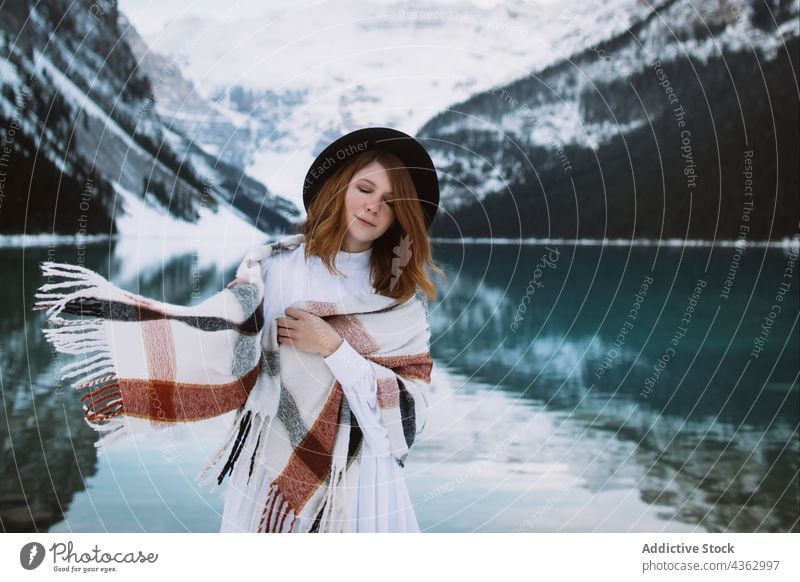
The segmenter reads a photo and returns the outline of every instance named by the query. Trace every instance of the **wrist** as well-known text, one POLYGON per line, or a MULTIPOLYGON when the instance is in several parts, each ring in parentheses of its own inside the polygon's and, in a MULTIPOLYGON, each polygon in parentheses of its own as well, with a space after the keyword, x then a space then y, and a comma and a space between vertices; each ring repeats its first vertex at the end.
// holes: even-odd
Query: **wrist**
POLYGON ((324 342, 323 348, 321 354, 324 358, 328 357, 334 353, 343 343, 343 338, 337 334, 336 337, 327 338, 324 342))

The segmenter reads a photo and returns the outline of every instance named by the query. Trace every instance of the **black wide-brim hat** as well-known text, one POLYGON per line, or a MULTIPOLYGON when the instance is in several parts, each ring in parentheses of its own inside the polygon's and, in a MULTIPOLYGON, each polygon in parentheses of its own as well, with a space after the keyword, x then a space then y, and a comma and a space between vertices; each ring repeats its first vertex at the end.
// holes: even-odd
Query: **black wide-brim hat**
POLYGON ((379 149, 391 152, 401 160, 409 173, 414 184, 429 230, 438 209, 439 199, 439 185, 435 167, 428 153, 419 141, 401 131, 385 127, 369 127, 356 130, 337 139, 324 149, 313 162, 306 175, 303 188, 303 197, 304 205, 307 210, 323 185, 334 173, 363 152, 379 149))

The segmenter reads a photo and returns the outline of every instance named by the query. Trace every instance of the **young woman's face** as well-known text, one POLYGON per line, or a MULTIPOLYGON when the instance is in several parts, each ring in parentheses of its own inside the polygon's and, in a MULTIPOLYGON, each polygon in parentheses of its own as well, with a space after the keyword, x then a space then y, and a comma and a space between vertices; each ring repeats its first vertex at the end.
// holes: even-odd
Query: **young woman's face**
POLYGON ((384 234, 394 222, 393 195, 389 176, 381 164, 374 161, 357 172, 349 184, 345 196, 345 218, 348 227, 344 242, 343 249, 348 252, 361 252, 371 247, 372 242, 384 234))

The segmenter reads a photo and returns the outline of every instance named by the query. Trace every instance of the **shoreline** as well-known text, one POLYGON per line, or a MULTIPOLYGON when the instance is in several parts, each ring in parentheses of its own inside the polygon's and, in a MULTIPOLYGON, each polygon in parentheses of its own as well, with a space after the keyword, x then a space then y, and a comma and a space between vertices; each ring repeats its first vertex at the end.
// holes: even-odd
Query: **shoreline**
POLYGON ((725 247, 761 247, 792 248, 800 243, 800 235, 793 238, 784 238, 779 240, 745 241, 741 239, 731 240, 677 239, 574 239, 552 238, 528 238, 520 239, 504 238, 470 237, 455 239, 432 237, 431 242, 446 244, 509 244, 532 245, 554 245, 593 246, 629 246, 710 247, 714 246, 725 247))
MULTIPOLYGON (((538 238, 507 238, 475 237, 453 238, 431 237, 431 242, 438 244, 484 244, 532 246, 539 245, 608 246, 634 246, 647 247, 651 246, 685 247, 768 248, 791 248, 800 244, 800 235, 793 238, 785 237, 779 240, 746 241, 741 239, 732 240, 678 239, 590 239, 538 238)), ((69 235, 23 234, 21 235, 0 235, 0 248, 57 246, 94 244, 114 240, 184 241, 193 239, 180 236, 173 237, 161 236, 89 235, 69 235)), ((222 236, 218 238, 204 236, 201 240, 244 240, 251 237, 222 236)), ((264 233, 264 241, 272 241, 292 233, 268 235, 264 233)))

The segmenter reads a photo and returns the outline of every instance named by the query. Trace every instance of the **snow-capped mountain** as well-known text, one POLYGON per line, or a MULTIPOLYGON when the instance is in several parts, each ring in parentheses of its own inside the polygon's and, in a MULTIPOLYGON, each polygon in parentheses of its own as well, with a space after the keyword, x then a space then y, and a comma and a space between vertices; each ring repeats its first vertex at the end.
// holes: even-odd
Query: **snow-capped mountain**
POLYGON ((259 235, 253 224, 266 232, 283 232, 298 215, 294 206, 269 194, 265 187, 200 149, 184 136, 166 126, 155 112, 151 80, 143 73, 122 34, 115 4, 94 5, 89 0, 76 2, 57 1, 44 3, 16 2, 3 4, 0 22, 0 135, 9 149, 3 152, 4 179, 0 230, 3 234, 32 233, 145 235, 171 233, 177 236, 211 225, 239 235, 259 235))
POLYGON ((557 3, 513 0, 488 9, 467 1, 450 5, 422 2, 353 2, 334 0, 266 8, 260 18, 236 13, 236 7, 214 19, 190 18, 173 21, 145 39, 153 51, 173 59, 202 95, 220 106, 217 110, 189 99, 159 102, 159 113, 228 161, 246 165, 248 173, 266 184, 272 191, 300 202, 302 180, 315 155, 337 135, 361 126, 388 125, 413 134, 431 117, 479 91, 520 78, 574 52, 584 41, 600 41, 624 30, 647 10, 639 0, 614 0, 601 6, 576 0, 557 3), (227 126, 219 121, 232 111, 246 117, 230 117, 227 126), (572 33, 575 28, 586 31, 582 38, 572 33))
POLYGON ((170 128, 190 138, 196 144, 202 144, 203 150, 237 167, 250 152, 257 129, 256 120, 227 107, 223 103, 210 100, 201 95, 192 82, 184 77, 179 64, 174 60, 157 53, 148 46, 125 16, 120 15, 120 26, 124 40, 128 43, 142 70, 151 81, 155 110, 170 128))
POLYGON ((694 2, 690 0, 662 0, 628 30, 598 44, 587 40, 584 50, 518 80, 483 91, 433 117, 417 134, 429 146, 443 181, 442 204, 446 210, 434 231, 445 236, 644 238, 773 240, 792 237, 798 230, 798 61, 798 4, 794 2, 694 2))

